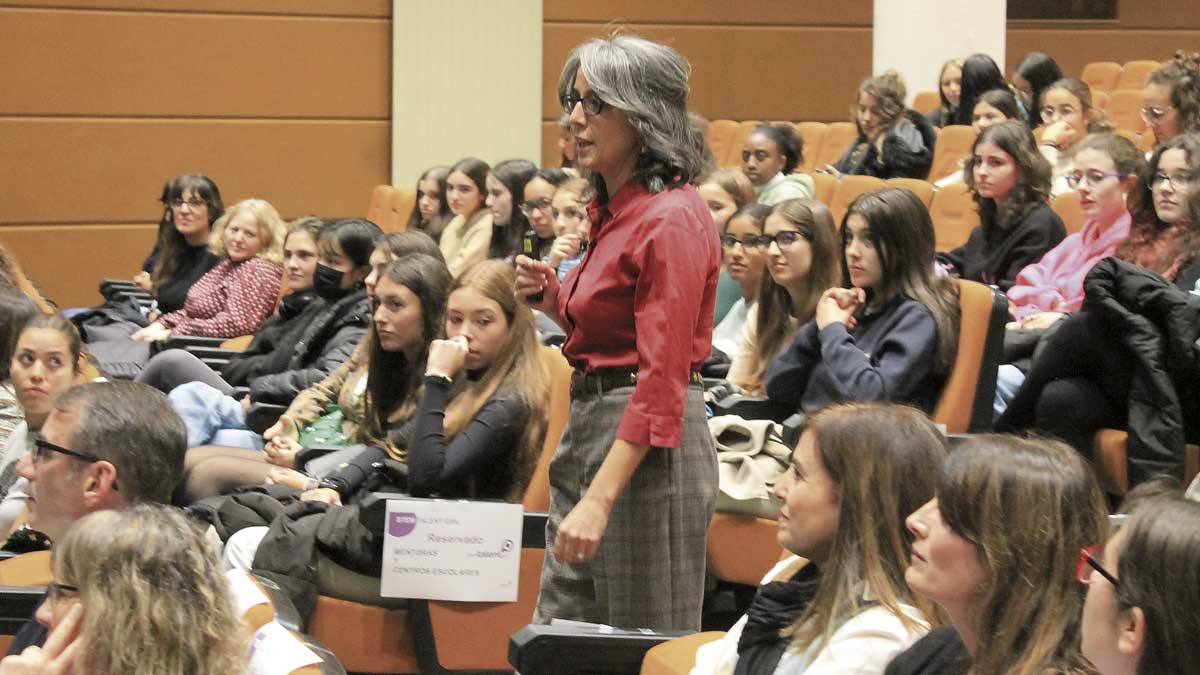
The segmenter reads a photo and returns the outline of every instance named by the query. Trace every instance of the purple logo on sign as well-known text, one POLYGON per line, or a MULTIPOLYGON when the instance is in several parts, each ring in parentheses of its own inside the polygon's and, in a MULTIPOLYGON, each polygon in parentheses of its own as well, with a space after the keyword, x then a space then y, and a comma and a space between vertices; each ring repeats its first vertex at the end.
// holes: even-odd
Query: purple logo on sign
POLYGON ((390 517, 388 531, 391 536, 398 537, 404 537, 411 533, 416 527, 418 521, 415 513, 392 513, 390 517))

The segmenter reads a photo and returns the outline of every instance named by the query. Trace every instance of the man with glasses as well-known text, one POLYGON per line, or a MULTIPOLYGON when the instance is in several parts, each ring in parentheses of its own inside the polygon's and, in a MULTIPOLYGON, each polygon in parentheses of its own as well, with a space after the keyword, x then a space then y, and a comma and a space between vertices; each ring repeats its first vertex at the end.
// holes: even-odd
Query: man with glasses
MULTIPOLYGON (((42 436, 18 464, 18 474, 28 482, 28 524, 54 541, 60 540, 75 521, 94 511, 123 508, 138 503, 168 503, 182 478, 187 439, 185 427, 162 393, 145 384, 123 381, 89 383, 75 386, 60 395, 42 429, 42 436)), ((32 619, 17 633, 8 653, 16 654, 28 646, 42 644, 47 631, 32 619)))

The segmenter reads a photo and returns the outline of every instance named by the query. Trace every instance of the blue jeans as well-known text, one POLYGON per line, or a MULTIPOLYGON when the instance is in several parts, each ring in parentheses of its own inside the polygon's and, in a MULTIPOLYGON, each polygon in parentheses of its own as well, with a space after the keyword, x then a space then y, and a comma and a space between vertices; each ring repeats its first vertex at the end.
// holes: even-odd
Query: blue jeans
POLYGON ((261 438, 247 427, 241 403, 211 386, 200 382, 192 382, 175 387, 168 395, 168 399, 185 424, 188 434, 188 448, 217 443, 228 446, 261 449, 263 445, 261 438))
POLYGON ((1025 373, 1015 366, 1010 364, 1002 364, 998 370, 993 406, 994 412, 994 420, 999 418, 1004 412, 1026 378, 1025 373))

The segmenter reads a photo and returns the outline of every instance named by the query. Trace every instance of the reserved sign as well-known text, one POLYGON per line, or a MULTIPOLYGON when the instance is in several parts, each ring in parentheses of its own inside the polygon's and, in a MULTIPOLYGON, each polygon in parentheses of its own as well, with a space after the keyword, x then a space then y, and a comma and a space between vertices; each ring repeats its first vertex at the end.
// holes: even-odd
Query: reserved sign
POLYGON ((517 597, 523 511, 521 504, 419 499, 388 500, 383 556, 381 595, 387 597, 489 602, 515 601, 517 597))

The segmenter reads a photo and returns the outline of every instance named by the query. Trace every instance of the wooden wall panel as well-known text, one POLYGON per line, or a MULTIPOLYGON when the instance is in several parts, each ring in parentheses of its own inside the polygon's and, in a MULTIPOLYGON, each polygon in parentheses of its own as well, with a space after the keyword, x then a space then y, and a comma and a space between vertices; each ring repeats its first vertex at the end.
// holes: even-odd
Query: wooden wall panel
POLYGON ((21 0, 7 4, 35 7, 100 10, 137 10, 146 11, 258 14, 282 14, 312 16, 344 16, 371 17, 387 19, 391 16, 391 0, 21 0))
POLYGON ((102 301, 97 291, 99 281, 105 277, 130 278, 137 272, 154 243, 157 226, 146 224, 105 224, 99 225, 13 226, 0 227, 0 242, 15 255, 27 274, 50 300, 64 308, 96 305, 102 301))
POLYGON ((745 0, 736 3, 725 0, 692 0, 686 3, 660 3, 641 0, 607 0, 603 2, 580 2, 576 0, 544 0, 544 14, 546 22, 586 22, 606 24, 617 21, 627 24, 669 24, 673 25, 705 23, 733 25, 836 26, 871 26, 873 14, 873 0, 847 0, 835 3, 813 2, 780 2, 776 0, 745 0))
MULTIPOLYGON (((1145 29, 1149 28, 1176 29, 1183 27, 1194 29, 1200 27, 1200 4, 1192 0, 1118 0, 1118 21, 1123 29, 1145 29)), ((1193 51, 1200 48, 1195 37, 1188 44, 1193 51)))
POLYGON ((1200 45, 1200 30, 1164 30, 1072 29, 1027 28, 1014 26, 1008 30, 1007 65, 1006 72, 1011 72, 1023 56, 1030 51, 1044 51, 1056 59, 1066 76, 1078 77, 1086 63, 1094 61, 1115 61, 1119 63, 1141 59, 1162 60, 1170 57, 1177 48, 1188 47, 1195 49, 1200 45))
POLYGON ((0 9, 0 21, 8 35, 20 38, 0 40, 0 92, 0 115, 90 115, 200 117, 211 116, 266 117, 328 117, 359 119, 386 119, 390 114, 389 63, 378 55, 390 53, 390 23, 383 19, 318 19, 280 16, 194 15, 185 18, 170 13, 67 11, 0 9))

